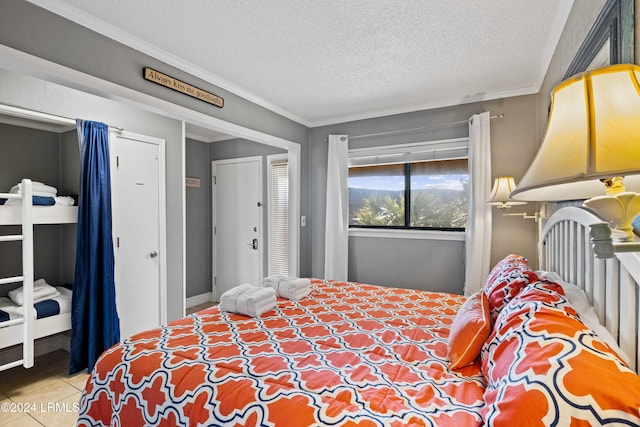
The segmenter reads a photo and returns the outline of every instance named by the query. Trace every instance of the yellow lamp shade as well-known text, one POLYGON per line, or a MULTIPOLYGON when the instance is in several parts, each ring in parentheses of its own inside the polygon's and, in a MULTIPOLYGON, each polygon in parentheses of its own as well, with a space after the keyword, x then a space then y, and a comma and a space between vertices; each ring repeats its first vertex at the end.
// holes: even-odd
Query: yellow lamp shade
POLYGON ((527 202, 515 201, 510 198, 510 194, 516 187, 514 177, 510 176, 502 176, 495 179, 493 187, 487 203, 491 205, 507 207, 513 205, 521 205, 527 202))
POLYGON ((640 67, 630 64, 620 64, 579 74, 560 84, 554 89, 548 127, 542 144, 534 160, 517 187, 510 195, 514 199, 533 201, 550 201, 586 199, 604 192, 601 179, 623 176, 626 189, 634 191, 640 191, 640 67))

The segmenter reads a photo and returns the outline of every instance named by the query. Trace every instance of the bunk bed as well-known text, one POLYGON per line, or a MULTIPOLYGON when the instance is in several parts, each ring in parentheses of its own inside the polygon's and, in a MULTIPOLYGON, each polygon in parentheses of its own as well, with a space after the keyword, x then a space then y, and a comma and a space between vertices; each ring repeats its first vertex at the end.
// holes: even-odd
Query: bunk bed
POLYGON ((583 425, 640 425, 640 387, 638 345, 639 271, 637 254, 599 260, 591 248, 588 225, 601 221, 585 210, 570 208, 552 216, 541 231, 540 262, 543 270, 530 271, 526 259, 513 253, 496 264, 481 291, 467 299, 463 296, 326 280, 312 280, 312 294, 299 301, 279 299, 276 308, 256 318, 229 313, 213 307, 155 329, 139 333, 105 351, 95 365, 81 398, 78 426, 125 425, 296 425, 377 426, 583 425))
MULTIPOLYGON (((22 189, 21 194, 7 193, 0 194, 0 198, 11 199, 17 199, 22 202, 17 205, 0 205, 0 225, 21 225, 21 234, 7 235, 0 236, 0 242, 21 241, 22 245, 22 275, 4 278, 0 279, 0 284, 22 283, 24 298, 20 315, 0 323, 0 349, 22 344, 22 358, 0 366, 0 371, 21 365, 27 368, 33 367, 34 349, 34 341, 39 338, 70 330, 71 326, 71 315, 70 311, 54 314, 49 310, 45 310, 47 300, 34 304, 33 293, 34 280, 33 233, 34 225, 76 223, 78 210, 77 206, 32 206, 32 182, 28 178, 21 181, 22 189)), ((59 308, 70 305, 70 292, 63 291, 66 297, 64 301, 59 301, 59 308)))

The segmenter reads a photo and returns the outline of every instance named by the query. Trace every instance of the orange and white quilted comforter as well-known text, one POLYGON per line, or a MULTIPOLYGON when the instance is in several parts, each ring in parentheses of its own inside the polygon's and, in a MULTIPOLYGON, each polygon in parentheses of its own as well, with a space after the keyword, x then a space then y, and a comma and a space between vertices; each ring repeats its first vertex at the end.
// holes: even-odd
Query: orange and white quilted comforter
POLYGON ((222 312, 216 306, 157 329, 138 334, 106 351, 97 362, 82 397, 78 426, 108 425, 130 427, 147 425, 212 426, 470 426, 482 424, 484 381, 478 362, 457 372, 448 370, 447 341, 450 326, 464 297, 453 295, 350 283, 313 280, 311 296, 297 302, 280 299, 276 308, 257 318, 222 312))

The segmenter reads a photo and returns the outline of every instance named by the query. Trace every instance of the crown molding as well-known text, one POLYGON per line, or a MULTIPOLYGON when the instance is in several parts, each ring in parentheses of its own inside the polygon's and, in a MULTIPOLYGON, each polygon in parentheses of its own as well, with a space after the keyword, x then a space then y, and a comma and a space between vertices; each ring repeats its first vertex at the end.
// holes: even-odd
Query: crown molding
POLYGON ((271 103, 235 84, 215 74, 210 72, 167 52, 162 49, 78 9, 69 5, 48 0, 27 0, 28 2, 80 25, 140 52, 155 58, 234 94, 302 125, 309 127, 309 123, 304 119, 271 103))
POLYGON ((354 121, 370 119, 394 115, 454 106, 472 103, 534 94, 540 91, 540 85, 532 86, 504 91, 485 93, 461 98, 448 98, 435 101, 390 109, 379 110, 360 114, 341 116, 327 119, 310 123, 310 127, 313 128, 350 122, 354 121))
POLYGON ((542 56, 542 60, 535 83, 531 86, 504 91, 486 93, 460 98, 448 98, 400 107, 383 109, 361 113, 331 117, 319 120, 305 119, 266 100, 225 79, 165 51, 76 8, 63 3, 47 0, 27 0, 28 2, 123 44, 155 58, 249 101, 306 127, 312 128, 406 113, 478 102, 538 93, 544 80, 546 73, 575 0, 562 0, 559 4, 545 46, 542 56))

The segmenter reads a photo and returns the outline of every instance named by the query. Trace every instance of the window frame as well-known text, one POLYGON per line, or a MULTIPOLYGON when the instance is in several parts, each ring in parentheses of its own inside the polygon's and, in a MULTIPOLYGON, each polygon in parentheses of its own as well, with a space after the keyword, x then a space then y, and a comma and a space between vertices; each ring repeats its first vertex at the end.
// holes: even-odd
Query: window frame
POLYGON ((449 235, 462 235, 466 234, 466 228, 448 227, 430 227, 410 226, 411 218, 411 164, 428 161, 440 161, 458 159, 469 159, 468 152, 468 137, 451 139, 408 144, 401 144, 362 148, 349 149, 349 167, 381 165, 391 163, 399 163, 403 164, 404 180, 404 225, 398 226, 348 224, 349 234, 363 236, 368 234, 358 230, 367 230, 386 231, 388 235, 403 231, 398 236, 406 236, 406 232, 418 231, 428 238, 433 238, 433 233, 445 233, 449 235), (403 162, 398 160, 404 157, 412 160, 403 162), (464 151, 466 155, 460 155, 464 151), (385 158, 390 161, 381 160, 385 158))

